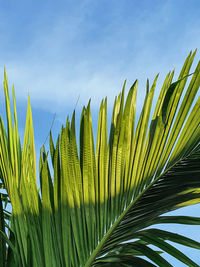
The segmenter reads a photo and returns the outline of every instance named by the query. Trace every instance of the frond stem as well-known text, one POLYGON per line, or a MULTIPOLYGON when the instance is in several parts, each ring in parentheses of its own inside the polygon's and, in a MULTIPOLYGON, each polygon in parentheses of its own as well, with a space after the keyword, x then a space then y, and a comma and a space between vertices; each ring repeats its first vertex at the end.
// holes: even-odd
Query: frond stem
POLYGON ((167 173, 167 172, 177 164, 184 160, 196 152, 196 149, 194 149, 183 158, 180 159, 175 163, 158 176, 154 181, 147 186, 133 201, 133 202, 130 203, 124 211, 114 223, 100 242, 92 253, 85 265, 85 267, 91 267, 96 257, 105 243, 123 219, 124 217, 129 211, 137 201, 151 186, 157 182, 157 180, 167 173))

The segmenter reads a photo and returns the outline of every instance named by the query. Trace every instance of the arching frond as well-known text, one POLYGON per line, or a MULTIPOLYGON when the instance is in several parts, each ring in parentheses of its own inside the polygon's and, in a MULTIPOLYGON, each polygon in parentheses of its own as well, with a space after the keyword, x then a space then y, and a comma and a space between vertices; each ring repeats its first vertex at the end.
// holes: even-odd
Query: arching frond
MULTIPOLYGON (((147 81, 146 94, 140 116, 136 126, 136 104, 138 81, 134 82, 125 100, 125 82, 121 93, 115 100, 114 104, 109 137, 107 131, 107 99, 103 100, 100 107, 98 123, 96 148, 94 142, 90 104, 83 108, 80 121, 79 148, 77 144, 75 129, 75 112, 70 123, 68 118, 66 124, 62 129, 55 146, 50 133, 50 153, 53 169, 51 174, 48 161, 48 155, 43 147, 41 151, 39 170, 40 176, 41 194, 37 188, 36 177, 34 138, 30 102, 28 100, 27 117, 23 149, 21 149, 17 127, 16 107, 14 110, 14 124, 12 123, 6 75, 4 85, 8 124, 8 129, 6 133, 2 119, 0 125, 0 170, 2 179, 9 196, 13 209, 12 214, 11 233, 14 237, 9 239, 4 238, 12 247, 12 256, 17 266, 86 266, 172 266, 162 255, 164 251, 188 266, 199 266, 167 241, 187 246, 196 249, 200 249, 200 243, 172 232, 159 230, 158 223, 175 223, 195 225, 200 225, 200 218, 196 218, 184 216, 165 216, 166 212, 200 202, 200 98, 196 97, 200 84, 200 62, 192 75, 190 70, 196 51, 189 54, 184 64, 177 81, 173 82, 174 72, 168 73, 161 89, 152 118, 150 118, 152 104, 158 76, 157 75, 151 87, 147 81)), ((2 217, 3 213, 0 205, 0 213, 2 217)))

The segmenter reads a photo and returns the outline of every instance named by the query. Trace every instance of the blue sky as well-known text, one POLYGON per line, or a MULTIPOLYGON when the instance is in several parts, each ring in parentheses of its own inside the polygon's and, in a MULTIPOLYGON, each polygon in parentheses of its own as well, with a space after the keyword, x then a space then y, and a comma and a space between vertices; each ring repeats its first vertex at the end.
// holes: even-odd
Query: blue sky
MULTIPOLYGON (((108 96, 108 115, 111 116, 111 110, 115 95, 119 93, 126 78, 127 80, 127 91, 135 79, 139 79, 138 108, 141 108, 145 89, 145 83, 148 76, 151 83, 155 75, 159 72, 158 90, 167 72, 175 67, 177 74, 190 50, 200 49, 200 0, 173 0, 131 1, 127 0, 121 1, 90 0, 84 1, 1 1, 0 10, 0 76, 1 86, 3 81, 3 68, 6 67, 10 86, 15 83, 20 131, 23 136, 28 91, 30 95, 35 129, 35 139, 38 159, 39 151, 47 136, 55 112, 56 116, 53 128, 53 132, 55 139, 63 123, 65 123, 67 115, 71 115, 79 98, 76 108, 78 120, 82 106, 87 104, 88 100, 92 98, 92 115, 94 127, 96 127, 100 102, 103 97, 108 96)), ((180 227, 178 228, 200 240, 200 227, 190 230, 180 227)), ((197 205, 182 211, 188 214, 200 215, 200 206, 197 205)), ((2 111, 3 95, 1 89, 0 96, 0 106, 2 111)), ((198 50, 195 63, 200 58, 200 54, 198 50)), ((198 253, 193 255, 188 249, 191 256, 198 258, 198 253)), ((173 266, 185 266, 176 262, 173 266)))

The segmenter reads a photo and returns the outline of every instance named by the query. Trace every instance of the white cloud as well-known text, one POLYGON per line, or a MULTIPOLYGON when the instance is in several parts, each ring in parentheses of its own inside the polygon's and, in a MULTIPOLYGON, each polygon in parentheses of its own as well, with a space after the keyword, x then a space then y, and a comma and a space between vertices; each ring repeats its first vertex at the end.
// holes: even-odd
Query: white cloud
POLYGON ((138 102, 141 106, 145 90, 145 84, 147 76, 152 83, 155 76, 160 71, 159 86, 167 73, 176 64, 176 68, 179 70, 189 50, 195 48, 200 41, 197 32, 199 32, 198 23, 191 29, 188 24, 184 27, 185 33, 180 32, 181 27, 178 23, 172 27, 173 23, 176 19, 177 8, 174 12, 174 5, 170 0, 152 10, 148 5, 142 12, 137 11, 136 17, 130 13, 125 17, 120 16, 122 10, 122 6, 114 8, 111 14, 101 14, 106 18, 102 25, 98 25, 100 18, 95 6, 89 2, 78 7, 75 12, 71 8, 67 15, 63 12, 53 16, 49 24, 42 25, 42 17, 32 29, 32 39, 21 54, 21 58, 16 57, 5 62, 9 80, 15 84, 17 99, 25 101, 29 89, 33 107, 39 107, 51 112, 62 113, 69 109, 73 109, 79 96, 79 106, 86 105, 89 99, 92 98, 93 109, 98 109, 101 99, 108 95, 109 107, 113 104, 114 98, 121 90, 124 80, 128 79, 127 87, 128 89, 137 77, 139 79, 138 102), (94 19, 96 14, 96 20, 91 20, 90 15, 94 19))

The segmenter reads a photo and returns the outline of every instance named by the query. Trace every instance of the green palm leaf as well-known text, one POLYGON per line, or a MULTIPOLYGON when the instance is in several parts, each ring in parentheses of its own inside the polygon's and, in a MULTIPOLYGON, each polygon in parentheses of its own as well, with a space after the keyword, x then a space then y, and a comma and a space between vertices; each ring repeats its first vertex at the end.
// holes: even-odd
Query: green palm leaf
MULTIPOLYGON (((80 124, 79 147, 77 146, 75 128, 75 112, 71 122, 67 119, 66 125, 62 128, 55 147, 50 133, 50 152, 53 169, 53 178, 51 174, 48 161, 48 155, 43 147, 41 151, 39 168, 41 191, 37 188, 33 129, 30 100, 28 102, 27 117, 23 149, 21 149, 17 127, 17 118, 14 94, 14 125, 12 122, 6 75, 4 84, 8 125, 7 133, 1 118, 0 129, 0 170, 3 183, 8 193, 13 208, 10 229, 11 237, 6 239, 4 230, 1 226, 2 235, 12 250, 11 257, 17 266, 114 266, 172 266, 162 257, 162 251, 167 253, 189 266, 199 266, 167 241, 171 241, 176 244, 180 244, 200 250, 200 243, 171 232, 158 230, 154 226, 160 223, 174 223, 200 225, 200 218, 196 218, 184 216, 165 216, 164 213, 189 205, 200 202, 200 98, 193 104, 200 85, 200 63, 198 63, 194 73, 190 75, 190 69, 196 52, 189 54, 184 64, 177 81, 172 83, 174 72, 168 73, 162 87, 151 121, 150 120, 151 108, 158 75, 150 88, 148 80, 144 104, 137 124, 135 127, 136 101, 138 82, 134 82, 125 100, 125 82, 121 94, 115 99, 111 123, 109 140, 107 136, 107 99, 103 100, 100 107, 97 134, 96 149, 94 143, 90 104, 82 110, 80 124), (152 250, 151 244, 158 248, 152 250)), ((5 213, 0 206, 1 222, 5 213)), ((0 248, 6 250, 5 246, 0 248)))

